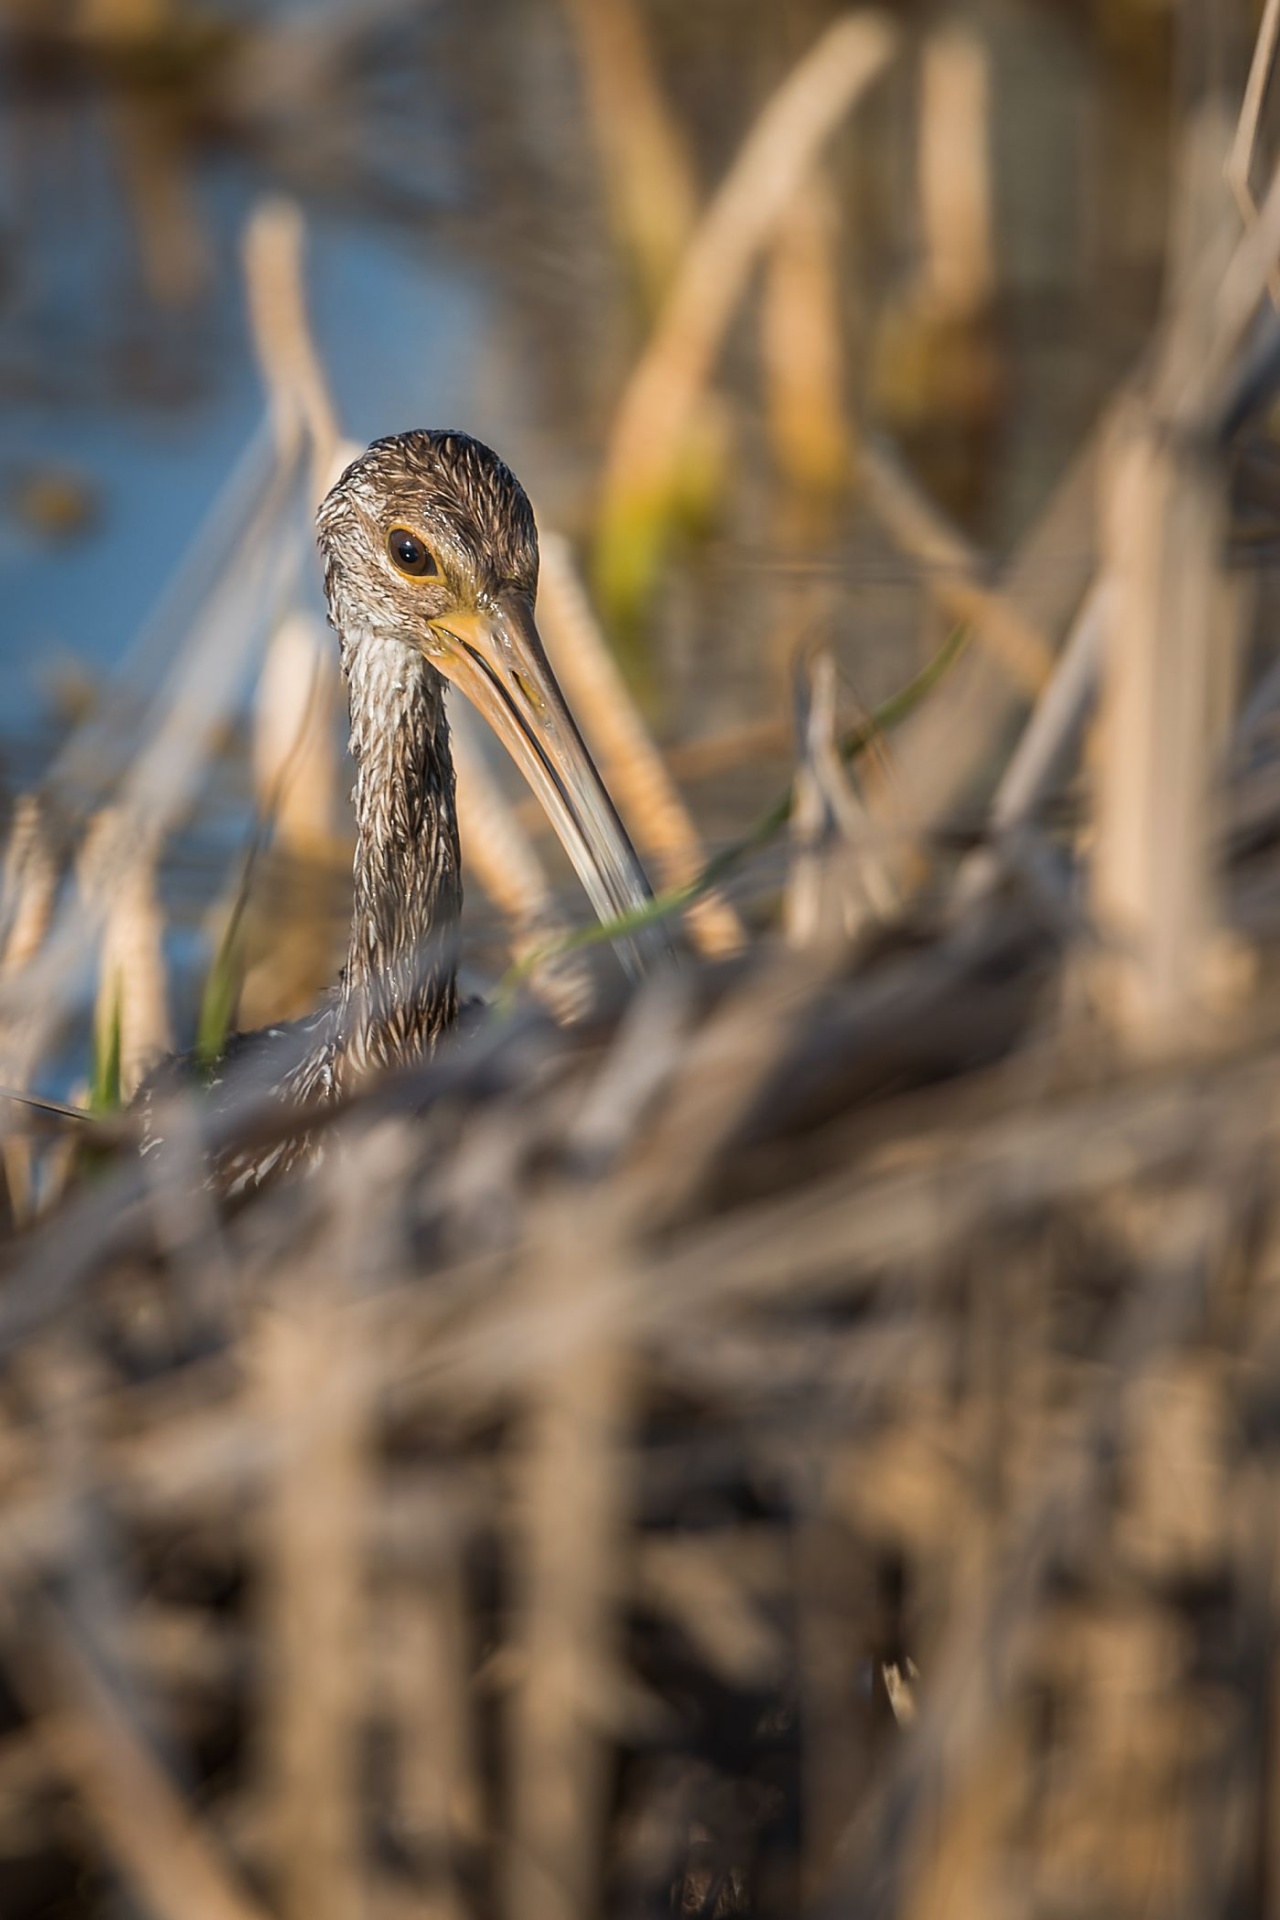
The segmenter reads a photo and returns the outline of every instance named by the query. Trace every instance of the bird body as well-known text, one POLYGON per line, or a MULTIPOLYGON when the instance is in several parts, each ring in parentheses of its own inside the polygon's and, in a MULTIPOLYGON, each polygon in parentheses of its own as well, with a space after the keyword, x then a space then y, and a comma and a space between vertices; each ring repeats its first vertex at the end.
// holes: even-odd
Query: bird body
MULTIPOLYGON (((533 511, 515 476, 491 450, 462 433, 420 431, 378 440, 346 470, 318 509, 318 536, 330 620, 338 635, 350 709, 356 837, 353 908, 347 958, 339 983, 313 1016, 257 1035, 235 1036, 228 1058, 246 1062, 249 1082, 301 1107, 340 1097, 377 1070, 420 1059, 457 1020, 456 962, 462 881, 453 766, 445 706, 446 682, 457 684, 499 734, 542 801, 602 919, 628 913, 650 899, 646 879, 554 680, 533 621, 539 554, 533 511)), ((218 1168, 217 1185, 238 1194, 310 1151, 300 1140, 274 1146, 267 1155, 232 1154, 218 1168)), ((644 938, 619 942, 633 973, 645 965, 644 938)))
POLYGON ((347 958, 339 991, 337 1023, 341 1037, 340 1080, 421 1055, 457 1017, 456 942, 462 899, 461 858, 443 679, 413 647, 393 636, 361 633, 342 637, 343 659, 351 710, 350 750, 357 769, 353 797, 357 828, 353 907, 347 958))

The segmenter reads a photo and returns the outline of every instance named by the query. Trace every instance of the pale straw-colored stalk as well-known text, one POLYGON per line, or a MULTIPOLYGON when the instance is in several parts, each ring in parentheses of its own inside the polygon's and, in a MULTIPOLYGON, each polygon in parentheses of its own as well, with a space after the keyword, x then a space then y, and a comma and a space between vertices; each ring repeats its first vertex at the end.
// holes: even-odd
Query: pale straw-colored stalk
MULTIPOLYGON (((57 836, 51 828, 46 807, 37 793, 29 792, 18 796, 6 848, 0 887, 0 982, 35 981, 39 957, 53 921, 65 865, 57 836)), ((17 1013, 0 1020, 0 1078, 6 1086, 26 1092, 40 1055, 40 1037, 32 1022, 17 1013)), ((3 1163, 11 1211, 18 1222, 29 1217, 33 1199, 33 1169, 30 1142, 6 1129, 3 1144, 3 1163)))
POLYGON ((887 446, 872 441, 864 448, 860 461, 860 478, 868 506, 899 546, 921 566, 926 589, 953 619, 973 625, 978 640, 1025 694, 1037 696, 1052 671, 1053 649, 1048 640, 1008 594, 984 581, 979 557, 920 488, 887 446))
POLYGON ((991 105, 988 56, 978 36, 967 27, 951 23, 929 36, 925 44, 921 72, 918 165, 921 251, 920 293, 933 314, 955 321, 975 321, 988 309, 996 291, 993 195, 989 146, 991 105))
POLYGON ((698 215, 698 189, 688 148, 664 94, 644 16, 636 0, 565 0, 565 10, 574 34, 585 85, 592 134, 601 157, 613 225, 620 242, 633 259, 644 294, 654 304, 667 287, 698 215))
MULTIPOLYGON (((312 859, 330 849, 337 820, 336 718, 340 697, 337 651, 314 620, 295 609, 279 624, 269 644, 255 699, 253 765, 259 810, 274 821, 276 840, 286 853, 312 859)), ((295 203, 279 198, 260 202, 244 230, 243 262, 252 333, 280 455, 285 459, 305 442, 309 454, 312 498, 317 502, 330 483, 340 441, 336 414, 309 321, 305 288, 305 220, 295 203)))
MULTIPOLYGON (((189 308, 207 291, 214 274, 212 252, 200 203, 195 193, 178 127, 166 117, 160 117, 123 91, 108 104, 109 120, 121 160, 121 169, 133 213, 143 278, 149 295, 164 307, 189 308)), ((140 41, 153 37, 160 28, 140 25, 135 31, 140 41)), ((118 34, 116 39, 127 39, 127 30, 118 34)))
POLYGON ((52 920, 64 867, 48 825, 46 810, 37 792, 28 792, 17 797, 0 880, 0 972, 9 977, 29 965, 39 953, 52 920))
POLYGON ((837 731, 837 678, 834 657, 826 648, 798 662, 797 719, 800 753, 790 825, 794 851, 784 901, 784 926, 787 942, 795 948, 848 948, 864 927, 892 913, 897 903, 897 892, 873 842, 871 825, 840 753, 837 731))
POLYGON ((1247 290, 1255 306, 1266 290, 1266 263, 1256 249, 1273 216, 1269 210, 1238 246, 1222 182, 1223 127, 1212 103, 1189 120, 1182 148, 1182 178, 1163 343, 1149 392, 1135 388, 1114 418, 1104 497, 1105 564, 1111 584, 1097 759, 1097 803, 1091 901, 1107 946, 1096 969, 1099 1000, 1119 1039, 1140 1053, 1184 1046, 1203 1034, 1226 954, 1215 869, 1215 780, 1225 744, 1236 668, 1238 597, 1227 591, 1222 566, 1228 515, 1226 462, 1201 429, 1225 372, 1229 337, 1239 335, 1247 290))
POLYGON ((1032 823, 1036 810, 1076 753, 1095 699, 1108 621, 1106 584, 1100 580, 1091 590, 1061 650, 1053 674, 1030 717, 995 792, 988 814, 988 844, 975 849, 960 865, 950 903, 952 914, 959 917, 987 895, 1003 873, 1003 855, 1022 829, 1032 823))
MULTIPOLYGON (((1258 206, 1253 192, 1251 177, 1262 110, 1280 42, 1280 0, 1267 0, 1256 40, 1248 78, 1234 138, 1224 171, 1247 227, 1252 227, 1258 219, 1258 206)), ((1268 281, 1268 289, 1273 302, 1280 306, 1280 268, 1273 268, 1268 281)))
MULTIPOLYGON (((993 646, 967 648, 948 676, 945 698, 923 703, 893 735, 893 787, 886 786, 875 767, 864 768, 864 790, 870 813, 890 825, 908 819, 918 831, 945 819, 949 812, 979 790, 999 759, 1001 747, 1028 707, 1033 689, 1029 677, 1015 673, 993 646)), ((1015 618, 1014 634, 1045 636, 1037 645, 1036 687, 1047 681, 1051 658, 1046 649, 1074 616, 1096 570, 1095 502, 1101 433, 1097 431, 1072 463, 1017 553, 992 585, 1015 618)), ((912 849, 904 839, 894 873, 900 885, 919 883, 931 870, 923 838, 912 849)), ((970 602, 975 630, 991 605, 984 595, 970 602)))
POLYGON ((602 1910, 601 1822, 607 1794, 603 1734, 611 1718, 608 1684, 620 1631, 617 1604, 630 1503, 624 1438, 630 1421, 632 1387, 626 1337, 630 1263, 613 1214, 587 1191, 552 1195, 529 1230, 522 1279, 541 1339, 548 1347, 529 1393, 516 1468, 518 1527, 516 1582, 521 1681, 511 1706, 512 1824, 503 1910, 507 1920, 590 1920, 602 1910))
POLYGON ((395 1797, 403 1830, 429 1878, 425 1898, 414 1902, 414 1911, 430 1920, 464 1920, 467 1910, 455 1879, 454 1858, 459 1842, 474 1846, 483 1829, 477 1752, 469 1688, 473 1654, 459 1541, 443 1547, 449 1564, 420 1571, 396 1584, 386 1603, 386 1634, 396 1653, 395 1693, 387 1708, 397 1732, 395 1797))
POLYGON ((155 1920, 266 1920, 265 1910, 239 1881, 214 1835, 185 1800, 100 1669, 83 1636, 59 1601, 46 1599, 38 1642, 21 1662, 23 1690, 30 1704, 42 1713, 39 1736, 58 1772, 73 1790, 89 1831, 123 1882, 155 1920))
POLYGON ((654 527, 668 511, 686 437, 751 269, 787 215, 824 142, 888 64, 897 46, 897 33, 885 15, 863 11, 838 20, 805 55, 767 103, 702 218, 619 405, 606 459, 600 520, 603 572, 612 573, 611 556, 637 544, 651 546, 654 527))
POLYGON ((253 779, 260 807, 273 818, 277 844, 301 858, 325 858, 332 850, 338 817, 338 771, 332 726, 333 638, 324 624, 310 613, 296 607, 285 616, 273 635, 263 663, 254 707, 253 779))
POLYGON ((74 30, 88 39, 107 44, 145 41, 157 37, 174 22, 175 0, 76 0, 72 19, 74 30))
POLYGON ((283 447, 292 445, 305 430, 311 451, 314 496, 317 500, 330 483, 334 457, 340 439, 337 418, 307 312, 305 289, 305 218, 293 201, 280 197, 261 200, 251 216, 244 234, 243 264, 253 339, 278 438, 283 447))
POLYGON ((838 216, 830 184, 817 168, 797 193, 768 256, 763 287, 761 342, 767 419, 775 458, 786 481, 802 499, 822 503, 839 495, 849 484, 854 453, 844 374, 844 333, 838 248, 838 216))
POLYGON ((367 1405, 348 1294, 355 1210, 350 1209, 331 1264, 294 1270, 259 1312, 253 1362, 258 1406, 276 1434, 275 1464, 259 1514, 263 1572, 261 1587, 264 1709, 259 1760, 269 1820, 269 1849, 284 1920, 356 1920, 362 1909, 361 1744, 366 1682, 351 1650, 363 1644, 365 1591, 362 1551, 371 1480, 367 1405))
POLYGON ((132 842, 128 859, 120 858, 121 823, 114 809, 106 809, 91 822, 78 858, 79 885, 103 918, 94 1021, 97 1057, 101 1061, 118 1046, 120 1098, 127 1103, 151 1067, 174 1047, 168 1003, 168 969, 164 951, 165 922, 155 883, 159 846, 154 836, 140 836, 132 842), (115 842, 116 858, 107 852, 115 842))

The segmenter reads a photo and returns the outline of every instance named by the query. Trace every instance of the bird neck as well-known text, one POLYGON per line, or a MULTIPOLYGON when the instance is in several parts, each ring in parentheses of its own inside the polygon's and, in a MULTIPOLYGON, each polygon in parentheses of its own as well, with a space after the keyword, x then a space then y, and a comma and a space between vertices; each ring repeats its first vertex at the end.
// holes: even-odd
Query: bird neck
POLYGON ((398 640, 361 633, 342 637, 343 672, 348 684, 351 723, 350 748, 357 769, 353 796, 357 833, 350 946, 341 989, 338 1045, 339 1079, 358 1078, 370 1070, 419 1057, 452 1022, 456 1012, 456 952, 461 890, 454 773, 441 677, 414 648, 398 640))

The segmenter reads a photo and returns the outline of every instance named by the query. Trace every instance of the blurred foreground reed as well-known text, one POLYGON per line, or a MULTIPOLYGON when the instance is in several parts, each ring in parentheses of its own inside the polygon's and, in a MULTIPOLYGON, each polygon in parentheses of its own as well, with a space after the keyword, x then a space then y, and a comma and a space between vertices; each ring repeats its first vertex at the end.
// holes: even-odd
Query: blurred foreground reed
MULTIPOLYGON (((6 1103, 9 1228, 0 1255, 0 1905, 7 1916, 144 1912, 169 1920, 651 1916, 1271 1915, 1280 1909, 1280 1678, 1276 1572, 1280 1502, 1280 1059, 1276 601, 1244 496, 1275 474, 1266 428, 1280 346, 1269 290, 1280 248, 1280 184, 1252 185, 1277 9, 1269 5, 1239 126, 1209 86, 1186 106, 1166 301, 1151 349, 1007 566, 987 569, 890 446, 859 431, 854 460, 824 460, 919 571, 920 601, 954 630, 927 688, 847 728, 830 651, 818 643, 794 667, 796 766, 789 796, 711 861, 591 622, 565 543, 551 539, 550 606, 578 703, 671 889, 657 910, 698 908, 682 963, 624 998, 595 937, 575 936, 474 741, 461 756, 475 867, 541 1000, 512 991, 438 1055, 311 1119, 330 1143, 322 1169, 222 1213, 200 1179, 207 1153, 297 1129, 274 1099, 175 1097, 145 1158, 127 1109, 82 1120, 6 1103)), ((236 663, 260 652, 255 859, 327 862, 335 776, 322 651, 297 614, 310 499, 332 466, 338 432, 300 308, 300 228, 279 206, 260 216, 250 249, 273 412, 201 541, 182 643, 147 700, 96 714, 14 816, 0 902, 0 1036, 14 1097, 72 1029, 92 977, 120 1091, 164 1041, 154 864, 236 702, 236 663)), ((986 324, 990 297, 981 167, 956 179, 982 272, 933 234, 918 297, 931 325, 986 324)), ((802 215, 771 263, 767 330, 788 333, 778 262, 803 255, 826 313, 825 191, 804 153, 787 178, 802 215)), ((988 84, 965 43, 928 48, 926 96, 969 127, 988 84)), ((727 186, 677 269, 641 372, 659 383, 671 330, 734 199, 727 186)), ((892 55, 885 24, 857 18, 838 37, 830 116, 892 55)), ((664 417, 684 421, 725 317, 717 306, 688 342, 664 417)), ((727 247, 738 272, 770 235, 760 207, 727 247)), ((258 963, 263 1018, 297 987, 258 963)), ((615 52, 631 11, 616 2, 594 22, 615 52)), ((651 274, 666 270, 672 222, 645 240, 651 274)), ((934 153, 924 189, 939 218, 949 189, 934 153)), ((260 884, 250 857, 229 914, 260 884)))

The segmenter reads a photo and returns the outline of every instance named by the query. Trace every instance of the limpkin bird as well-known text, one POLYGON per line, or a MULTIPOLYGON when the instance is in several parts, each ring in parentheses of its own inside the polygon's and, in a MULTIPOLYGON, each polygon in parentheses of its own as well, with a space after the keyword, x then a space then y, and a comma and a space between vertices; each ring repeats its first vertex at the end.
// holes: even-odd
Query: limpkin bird
MULTIPOLYGON (((337 632, 349 698, 356 829, 353 912, 346 965, 336 987, 317 1011, 302 1021, 233 1039, 230 1056, 251 1055, 251 1082, 301 1106, 337 1098, 375 1070, 422 1057, 457 1019, 456 934, 462 894, 454 773, 445 708, 446 682, 459 687, 503 741, 544 806, 601 919, 622 915, 650 899, 646 878, 554 679, 534 622, 539 552, 533 511, 520 483, 495 453, 463 432, 423 430, 380 439, 346 470, 318 509, 318 536, 330 621, 337 632)), ((231 1195, 251 1189, 307 1152, 306 1142, 291 1141, 259 1153, 234 1153, 220 1167, 216 1183, 231 1195)), ((644 936, 619 941, 622 959, 633 974, 646 964, 644 936)))

